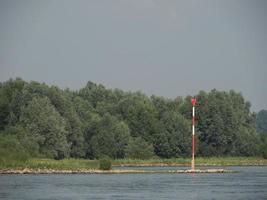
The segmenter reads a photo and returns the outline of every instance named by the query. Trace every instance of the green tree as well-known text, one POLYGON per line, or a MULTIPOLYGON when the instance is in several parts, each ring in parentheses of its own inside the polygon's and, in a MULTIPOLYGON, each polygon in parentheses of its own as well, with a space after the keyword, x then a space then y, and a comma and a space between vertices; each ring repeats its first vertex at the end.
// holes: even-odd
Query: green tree
POLYGON ((267 135, 267 110, 262 110, 257 114, 256 121, 257 131, 260 133, 266 133, 267 135))
POLYGON ((144 95, 138 92, 136 93, 130 94, 124 97, 118 104, 118 111, 122 117, 122 118, 128 125, 131 131, 131 135, 134 137, 140 136, 149 141, 152 143, 154 137, 156 132, 156 126, 157 122, 156 117, 156 110, 149 98, 148 98, 144 95))
POLYGON ((20 103, 19 105, 20 100, 19 97, 23 89, 27 83, 22 80, 23 79, 17 78, 15 80, 11 79, 5 82, 0 84, 0 130, 2 130, 11 122, 11 118, 14 122, 13 124, 17 123, 17 119, 20 111, 20 103))
POLYGON ((29 154, 20 141, 17 137, 16 135, 9 135, 11 134, 6 135, 0 134, 0 166, 9 166, 16 165, 16 163, 26 162, 29 157, 29 154))
POLYGON ((261 134, 260 137, 261 143, 259 147, 259 152, 262 157, 266 159, 267 159, 267 135, 265 134, 261 134))
MULTIPOLYGON (((5 136, 14 136, 15 139, 19 141, 19 142, 23 147, 29 156, 34 157, 38 157, 39 155, 39 146, 34 137, 32 137, 29 135, 27 135, 27 131, 21 126, 22 125, 16 124, 16 126, 9 126, 5 128, 6 129, 1 132, 0 131, 0 135, 5 136)), ((18 154, 21 152, 17 152, 18 154)))
POLYGON ((80 96, 89 102, 90 102, 93 107, 96 108, 98 103, 105 101, 108 101, 110 98, 110 94, 111 94, 109 90, 107 90, 104 86, 100 84, 98 85, 92 82, 88 81, 87 85, 79 91, 79 96, 80 96))
POLYGON ((197 95, 196 117, 197 121, 197 129, 199 141, 199 154, 203 156, 211 156, 234 155, 255 155, 257 151, 257 140, 255 134, 255 115, 250 112, 250 104, 246 102, 241 94, 233 91, 228 92, 213 90, 209 93, 201 92, 197 95), (240 138, 244 138, 244 136, 254 141, 256 143, 252 143, 245 139, 240 140, 240 138), (244 148, 249 144, 251 148, 244 148), (241 145, 240 141, 244 142, 241 145))
POLYGON ((158 156, 163 157, 169 158, 172 157, 188 156, 190 155, 191 145, 191 128, 190 121, 184 118, 181 114, 174 112, 169 111, 171 112, 165 112, 160 120, 161 124, 161 129, 160 127, 161 133, 160 131, 154 139, 154 141, 155 151, 158 156))
POLYGON ((127 125, 123 122, 118 121, 116 118, 108 114, 107 114, 103 116, 103 117, 96 125, 92 131, 93 136, 92 136, 90 141, 90 145, 92 149, 94 157, 99 158, 106 156, 114 158, 123 158, 125 155, 125 149, 128 143, 128 142, 130 135, 129 129, 127 125))
POLYGON ((58 88, 59 87, 51 86, 53 87, 49 88, 46 96, 50 99, 51 103, 56 109, 66 122, 66 129, 67 133, 66 134, 68 143, 70 144, 70 156, 75 158, 79 157, 83 157, 85 156, 84 147, 84 139, 82 129, 82 124, 78 115, 75 109, 75 107, 72 101, 72 94, 69 90, 64 91, 58 88))
MULTIPOLYGON (((191 121, 192 109, 189 95, 185 98, 179 97, 172 99, 154 96, 150 98, 140 92, 124 92, 117 89, 113 90, 105 88, 103 85, 90 82, 83 88, 77 91, 72 91, 68 89, 63 90, 55 86, 50 86, 33 81, 28 83, 19 78, 0 83, 0 134, 13 138, 8 139, 19 143, 28 155, 35 156, 37 152, 59 159, 65 157, 84 157, 92 159, 107 156, 114 158, 123 158, 126 154, 126 148, 133 146, 134 140, 141 140, 152 146, 156 155, 165 158, 185 156, 189 156, 191 147, 191 121), (132 144, 128 145, 129 137, 133 137, 132 144)), ((215 90, 208 92, 200 91, 197 95, 196 117, 197 154, 201 156, 245 156, 264 155, 265 150, 266 116, 267 111, 263 110, 256 114, 250 111, 250 103, 245 101, 241 93, 233 91, 219 91, 215 90), (258 133, 256 132, 256 121, 258 133)))
POLYGON ((65 121, 55 109, 51 104, 50 100, 46 97, 40 98, 42 97, 34 97, 28 104, 28 106, 22 109, 22 115, 20 121, 24 126, 30 136, 35 138, 40 147, 40 152, 45 155, 55 157, 53 158, 60 159, 66 157, 68 157, 69 153, 69 146, 67 142, 66 135, 66 126, 65 121))
POLYGON ((139 159, 147 159, 152 158, 154 154, 153 149, 153 145, 145 141, 143 138, 139 137, 134 137, 136 138, 131 138, 129 141, 129 143, 126 149, 126 155, 128 158, 139 159))

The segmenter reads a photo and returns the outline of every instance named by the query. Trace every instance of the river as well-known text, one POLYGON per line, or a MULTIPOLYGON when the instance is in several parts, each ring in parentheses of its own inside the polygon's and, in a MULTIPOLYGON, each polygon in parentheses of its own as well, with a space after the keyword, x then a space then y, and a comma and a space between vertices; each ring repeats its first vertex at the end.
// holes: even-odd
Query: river
MULTIPOLYGON (((251 199, 256 200, 267 199, 267 166, 263 167, 228 167, 226 168, 238 171, 238 173, 220 174, 111 174, 107 175, 101 174, 91 174, 84 175, 80 174, 64 175, 0 175, 0 199, 27 200, 37 199, 42 200, 64 200, 73 199, 77 200, 81 199, 117 199, 124 200, 143 199, 147 200, 176 199, 185 199, 189 200, 194 199, 200 200, 205 199, 217 200, 222 199, 241 200, 251 199)), ((158 168, 155 169, 178 169, 173 167, 166 167, 158 168)))

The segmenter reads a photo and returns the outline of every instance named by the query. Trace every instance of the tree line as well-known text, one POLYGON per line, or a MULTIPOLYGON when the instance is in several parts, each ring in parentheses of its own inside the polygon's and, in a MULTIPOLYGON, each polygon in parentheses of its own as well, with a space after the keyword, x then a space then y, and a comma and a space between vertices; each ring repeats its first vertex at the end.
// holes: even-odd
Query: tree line
MULTIPOLYGON (((149 97, 140 92, 127 92, 117 89, 108 89, 101 85, 89 81, 86 86, 76 91, 68 89, 61 89, 55 86, 49 86, 44 83, 33 82, 27 82, 19 78, 0 83, 0 162, 10 159, 16 160, 40 156, 58 159, 69 158, 67 157, 77 158, 98 159, 104 157, 118 159, 127 157, 144 159, 154 157, 168 158, 177 157, 189 157, 191 153, 191 109, 190 96, 170 99, 153 95, 149 97)), ((258 115, 250 111, 250 103, 243 98, 242 94, 234 91, 218 91, 214 89, 209 92, 200 91, 196 96, 197 100, 196 114, 197 156, 266 156, 266 129, 267 119, 265 111, 261 111, 258 115)))

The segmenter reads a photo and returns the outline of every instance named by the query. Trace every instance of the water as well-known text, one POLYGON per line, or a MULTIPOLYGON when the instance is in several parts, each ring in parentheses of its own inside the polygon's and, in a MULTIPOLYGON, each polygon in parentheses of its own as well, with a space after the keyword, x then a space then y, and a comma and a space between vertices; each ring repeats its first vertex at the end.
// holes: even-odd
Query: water
MULTIPOLYGON (((252 199, 254 200, 267 199, 267 167, 228 167, 231 169, 239 171, 239 173, 221 174, 124 174, 102 175, 97 174, 87 175, 0 175, 0 199, 28 200, 35 199, 45 200, 52 199, 66 200, 69 199, 119 199, 123 200, 138 199, 152 200, 161 199, 214 199, 230 199, 239 200, 252 199)), ((160 169, 174 169, 165 167, 160 169)))

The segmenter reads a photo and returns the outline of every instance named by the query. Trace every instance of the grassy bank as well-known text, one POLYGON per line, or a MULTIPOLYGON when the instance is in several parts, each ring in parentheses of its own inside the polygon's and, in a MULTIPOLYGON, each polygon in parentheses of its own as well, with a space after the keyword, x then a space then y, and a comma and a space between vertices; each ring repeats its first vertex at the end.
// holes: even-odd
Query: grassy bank
POLYGON ((38 169, 54 169, 63 170, 82 169, 98 169, 99 167, 99 161, 97 160, 74 159, 65 159, 61 160, 47 159, 42 159, 34 158, 36 159, 31 159, 25 162, 11 162, 8 164, 4 165, 0 165, 0 169, 21 169, 25 168, 38 169))
MULTIPOLYGON (((195 162, 197 166, 263 166, 263 165, 267 166, 267 159, 265 159, 257 157, 211 157, 209 158, 197 158, 196 157, 195 162)), ((147 160, 129 159, 114 160, 112 165, 125 166, 177 166, 190 166, 191 162, 191 158, 173 158, 171 159, 151 159, 147 160)))
MULTIPOLYGON (((58 160, 48 159, 31 159, 25 162, 14 162, 7 165, 0 165, 0 169, 22 169, 26 168, 35 169, 51 169, 63 170, 86 169, 99 169, 99 160, 71 159, 58 160)), ((209 158, 196 158, 196 165, 199 166, 267 166, 267 159, 264 159, 256 157, 218 157, 220 158, 214 157, 209 158)), ((149 159, 147 160, 129 159, 113 160, 112 163, 113 166, 190 166, 191 158, 174 158, 172 159, 149 159)))

